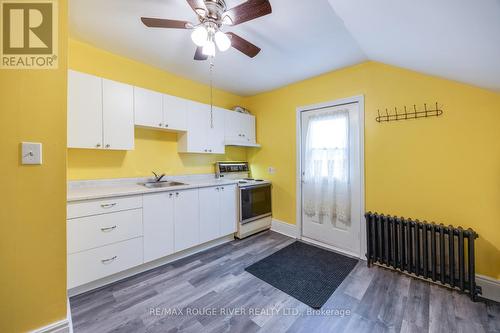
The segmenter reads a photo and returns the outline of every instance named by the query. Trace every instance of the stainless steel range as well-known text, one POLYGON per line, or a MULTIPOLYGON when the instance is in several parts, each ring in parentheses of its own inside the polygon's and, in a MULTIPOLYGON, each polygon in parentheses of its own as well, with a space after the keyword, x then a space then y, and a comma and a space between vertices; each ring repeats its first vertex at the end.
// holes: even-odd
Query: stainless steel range
POLYGON ((217 162, 215 167, 216 171, 216 177, 226 179, 238 180, 239 194, 239 217, 238 230, 236 236, 241 239, 271 227, 272 206, 271 205, 271 182, 266 180, 250 178, 250 172, 248 162, 217 162))

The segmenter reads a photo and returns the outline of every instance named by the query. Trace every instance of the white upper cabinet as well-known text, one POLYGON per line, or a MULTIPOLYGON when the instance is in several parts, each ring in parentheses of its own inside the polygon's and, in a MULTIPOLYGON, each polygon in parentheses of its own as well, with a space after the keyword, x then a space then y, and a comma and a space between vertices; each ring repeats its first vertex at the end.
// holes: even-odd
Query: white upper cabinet
POLYGON ((187 124, 187 132, 183 133, 179 136, 178 151, 185 153, 198 153, 223 154, 225 150, 224 143, 224 115, 220 109, 214 108, 211 115, 210 105, 188 101, 187 124))
POLYGON ((187 115, 188 101, 184 99, 177 97, 169 95, 163 95, 163 119, 164 127, 171 130, 182 131, 187 131, 187 115))
POLYGON ((256 144, 255 125, 255 116, 247 114, 237 112, 233 111, 225 110, 224 114, 225 116, 225 145, 248 146, 259 146, 256 144))
POLYGON ((137 87, 134 87, 134 97, 135 125, 149 127, 163 128, 163 94, 154 91, 141 88, 137 87))
POLYGON ((253 115, 244 114, 192 101, 142 88, 129 85, 74 71, 68 70, 68 148, 79 148, 123 150, 134 150, 134 125, 162 130, 179 132, 178 151, 184 153, 225 154, 225 145, 256 147, 255 119, 253 115))
POLYGON ((103 148, 102 103, 102 79, 94 76, 70 70, 68 73, 68 116, 67 123, 68 127, 67 131, 67 144, 69 148, 103 148))
POLYGON ((133 87, 128 85, 69 70, 68 75, 68 148, 108 149, 121 150, 130 150, 134 148, 134 106, 133 87))
POLYGON ((178 97, 172 96, 149 90, 137 87, 134 87, 135 125, 153 128, 176 131, 187 131, 187 100, 178 97))
POLYGON ((134 102, 133 87, 129 85, 109 80, 103 79, 103 128, 104 146, 106 149, 123 150, 134 150, 134 102))
POLYGON ((212 123, 208 130, 207 140, 208 139, 210 153, 223 154, 225 153, 225 148, 224 125, 224 115, 225 111, 221 108, 213 107, 212 118, 212 123))

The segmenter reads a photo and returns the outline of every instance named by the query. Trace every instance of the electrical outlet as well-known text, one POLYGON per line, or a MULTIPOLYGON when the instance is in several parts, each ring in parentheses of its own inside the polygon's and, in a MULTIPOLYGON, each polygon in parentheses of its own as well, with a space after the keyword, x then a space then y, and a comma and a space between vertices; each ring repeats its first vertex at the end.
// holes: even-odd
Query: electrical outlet
POLYGON ((25 165, 41 165, 42 163, 42 144, 40 143, 26 142, 22 142, 22 164, 25 165))
POLYGON ((276 173, 276 169, 273 167, 268 167, 268 174, 271 174, 272 175, 276 173))

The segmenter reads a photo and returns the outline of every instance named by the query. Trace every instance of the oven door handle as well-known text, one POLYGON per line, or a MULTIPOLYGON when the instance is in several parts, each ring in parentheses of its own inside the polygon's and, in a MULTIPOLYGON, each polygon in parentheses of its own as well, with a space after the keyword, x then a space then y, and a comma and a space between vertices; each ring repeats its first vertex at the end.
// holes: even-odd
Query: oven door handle
POLYGON ((255 188, 270 187, 273 185, 269 183, 264 183, 266 184, 250 185, 240 186, 240 191, 242 190, 246 190, 255 188))

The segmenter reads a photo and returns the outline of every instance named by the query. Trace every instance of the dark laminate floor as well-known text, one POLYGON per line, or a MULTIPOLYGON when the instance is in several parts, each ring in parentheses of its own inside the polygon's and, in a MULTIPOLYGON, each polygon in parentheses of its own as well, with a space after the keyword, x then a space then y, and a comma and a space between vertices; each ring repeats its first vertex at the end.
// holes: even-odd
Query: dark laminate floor
POLYGON ((266 232, 241 241, 235 241, 114 284, 107 287, 71 298, 72 318, 75 332, 254 332, 376 332, 380 331, 405 332, 500 332, 500 305, 493 303, 473 302, 465 295, 384 269, 376 267, 368 269, 365 262, 360 262, 322 308, 323 313, 310 313, 312 309, 244 271, 245 267, 263 258, 295 240, 273 232, 266 232))

